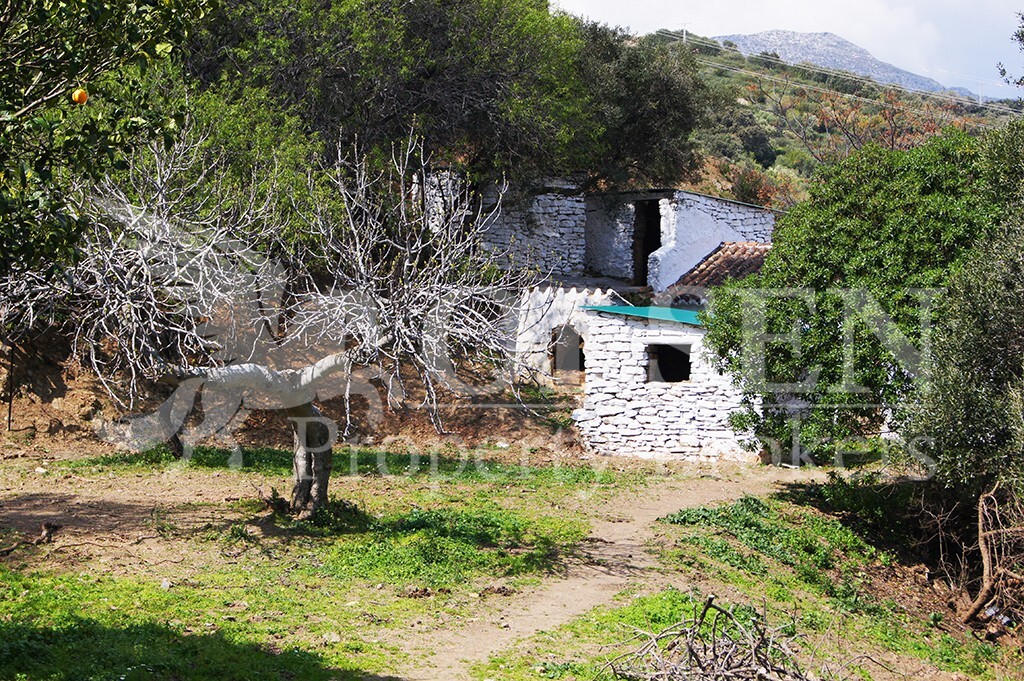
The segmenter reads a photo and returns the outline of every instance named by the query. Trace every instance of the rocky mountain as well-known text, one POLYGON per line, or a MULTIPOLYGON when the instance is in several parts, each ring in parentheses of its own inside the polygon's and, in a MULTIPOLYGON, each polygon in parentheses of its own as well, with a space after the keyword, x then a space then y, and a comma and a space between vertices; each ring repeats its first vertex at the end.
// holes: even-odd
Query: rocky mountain
MULTIPOLYGON (((832 33, 808 33, 780 30, 773 30, 754 34, 718 36, 714 38, 717 42, 731 41, 744 55, 755 55, 765 51, 777 53, 781 59, 790 63, 807 63, 827 68, 846 71, 870 77, 878 82, 897 85, 909 89, 939 92, 951 90, 937 81, 911 72, 875 58, 870 52, 832 33)), ((968 91, 957 87, 956 91, 967 96, 974 96, 968 91)))

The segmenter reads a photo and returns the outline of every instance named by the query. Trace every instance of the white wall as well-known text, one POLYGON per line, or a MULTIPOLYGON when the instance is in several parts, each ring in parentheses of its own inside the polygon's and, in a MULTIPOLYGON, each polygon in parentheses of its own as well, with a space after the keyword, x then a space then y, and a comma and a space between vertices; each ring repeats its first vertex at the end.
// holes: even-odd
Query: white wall
POLYGON ((662 203, 662 247, 650 257, 649 283, 656 292, 664 291, 709 254, 721 243, 743 241, 771 242, 776 215, 769 210, 716 198, 681 191, 662 203))
POLYGON ((586 201, 586 239, 585 264, 588 271, 604 276, 631 281, 634 275, 633 250, 633 240, 635 216, 635 206, 633 202, 611 195, 588 197, 586 201))
POLYGON ((528 205, 520 206, 507 202, 503 203, 500 213, 486 225, 483 245, 506 255, 500 259, 518 266, 529 266, 544 274, 565 275, 579 275, 583 273, 586 247, 586 209, 583 195, 571 189, 559 189, 539 194, 528 200, 528 205))
POLYGON ((703 346, 704 329, 679 323, 627 318, 605 313, 587 312, 585 400, 583 407, 573 413, 585 445, 600 454, 695 460, 750 459, 755 455, 742 447, 743 440, 729 427, 728 416, 740 407, 741 395, 729 380, 712 368, 704 355, 703 346), (648 361, 647 346, 651 344, 689 345, 691 349, 691 381, 678 383, 647 383, 648 361))
POLYGON ((584 343, 584 350, 589 363, 589 325, 593 318, 592 314, 584 311, 582 307, 619 304, 623 301, 613 290, 544 286, 527 291, 524 295, 520 318, 516 351, 519 361, 535 373, 538 379, 546 383, 551 383, 549 349, 552 331, 561 326, 571 326, 579 333, 584 343))

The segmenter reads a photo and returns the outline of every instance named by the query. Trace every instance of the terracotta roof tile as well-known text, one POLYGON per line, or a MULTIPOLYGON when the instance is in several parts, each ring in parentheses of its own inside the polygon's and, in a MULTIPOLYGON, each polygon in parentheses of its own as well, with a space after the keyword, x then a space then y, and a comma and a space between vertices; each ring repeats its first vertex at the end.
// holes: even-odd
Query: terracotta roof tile
POLYGON ((728 279, 745 277, 758 272, 762 266, 772 244, 756 242, 723 242, 665 292, 673 298, 673 304, 698 305, 705 302, 707 288, 722 284, 728 279))

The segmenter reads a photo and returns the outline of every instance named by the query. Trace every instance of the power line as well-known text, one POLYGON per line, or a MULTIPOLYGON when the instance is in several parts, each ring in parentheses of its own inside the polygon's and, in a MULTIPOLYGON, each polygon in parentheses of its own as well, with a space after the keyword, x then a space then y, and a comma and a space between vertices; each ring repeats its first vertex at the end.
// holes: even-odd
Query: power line
MULTIPOLYGON (((906 92, 962 105, 969 105, 1002 113, 1017 114, 1015 110, 1004 106, 972 102, 968 99, 947 94, 896 85, 881 83, 869 77, 840 70, 806 63, 792 64, 780 58, 769 55, 756 55, 757 59, 784 66, 794 67, 816 72, 883 88, 887 86, 896 87, 906 92)), ((688 40, 692 43, 721 49, 721 45, 715 41, 708 39, 690 35, 688 40)), ((661 30, 661 34, 678 39, 678 35, 668 30, 661 30)))
MULTIPOLYGON (((880 104, 877 100, 816 86, 796 83, 779 77, 726 65, 708 60, 696 59, 696 62, 709 66, 784 84, 802 89, 815 91, 827 94, 831 94, 875 105, 880 104)), ((903 111, 923 115, 928 115, 932 112, 899 104, 891 104, 893 108, 903 111)), ((978 121, 973 122, 973 126, 993 129, 998 126, 978 121)))
MULTIPOLYGON (((884 88, 887 84, 876 81, 872 78, 839 70, 806 63, 792 64, 780 58, 769 55, 757 55, 757 59, 784 66, 794 67, 866 84, 884 88)), ((913 88, 891 85, 906 92, 945 101, 949 103, 980 108, 1005 114, 1019 115, 1019 111, 1003 106, 974 102, 955 96, 913 88)), ((687 43, 722 49, 722 45, 712 40, 691 34, 687 38, 687 43)), ((676 33, 666 29, 661 29, 658 34, 679 40, 680 36, 676 33)), ((813 89, 832 92, 839 95, 856 97, 858 96, 831 90, 825 90, 811 86, 805 86, 809 89, 813 89)), ((717 63, 712 64, 729 70, 736 70, 728 65, 717 63)), ((766 74, 746 72, 761 77, 771 78, 766 74)))

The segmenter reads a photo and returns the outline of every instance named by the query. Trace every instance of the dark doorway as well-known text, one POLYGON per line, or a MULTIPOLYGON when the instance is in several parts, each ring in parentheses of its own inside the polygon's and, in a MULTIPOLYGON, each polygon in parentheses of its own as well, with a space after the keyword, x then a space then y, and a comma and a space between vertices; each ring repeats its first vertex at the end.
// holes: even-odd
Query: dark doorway
POLYGON ((644 286, 648 285, 649 267, 649 256, 662 246, 661 235, 661 216, 659 200, 644 200, 635 202, 634 235, 633 239, 634 273, 634 284, 644 286))
POLYGON ((563 326, 555 329, 552 332, 549 354, 551 365, 551 373, 556 381, 568 383, 579 383, 583 380, 585 369, 584 341, 578 332, 570 326, 563 326))

